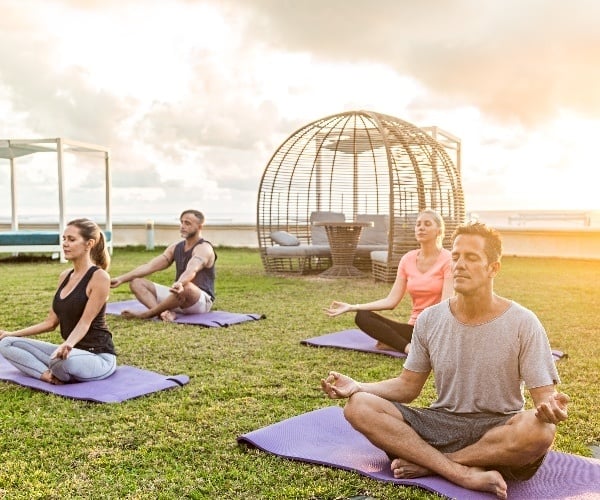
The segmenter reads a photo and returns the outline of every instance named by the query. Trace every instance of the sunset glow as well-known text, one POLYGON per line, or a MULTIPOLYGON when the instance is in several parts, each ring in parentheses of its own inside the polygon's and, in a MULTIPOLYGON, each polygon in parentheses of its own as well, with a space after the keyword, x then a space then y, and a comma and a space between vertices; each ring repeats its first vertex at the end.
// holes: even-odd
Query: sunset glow
MULTIPOLYGON (((598 163, 593 146, 600 126, 600 99, 592 82, 597 81, 599 43, 595 20, 600 19, 600 4, 585 2, 586 10, 564 3, 547 4, 544 24, 535 16, 536 4, 489 2, 487 8, 446 1, 433 12, 427 4, 389 0, 344 3, 344 16, 334 15, 338 0, 297 2, 292 9, 275 0, 225 0, 150 2, 135 0, 94 2, 10 0, 3 2, 0 43, 3 66, 0 75, 0 138, 64 137, 105 145, 112 149, 114 213, 177 212, 185 205, 196 204, 213 213, 253 212, 260 176, 275 149, 298 128, 321 117, 358 108, 389 114, 420 126, 439 126, 462 140, 462 174, 467 210, 524 209, 600 210, 597 188, 591 180, 598 163)), ((25 169, 22 182, 43 186, 46 177, 37 169, 25 169)), ((23 194, 19 202, 26 213, 40 209, 40 197, 23 194)), ((80 198, 86 200, 89 176, 81 175, 70 180, 81 184, 80 198)), ((0 196, 5 200, 10 188, 6 175, 0 175, 0 196)), ((0 216, 7 216, 11 207, 0 203, 0 216)))

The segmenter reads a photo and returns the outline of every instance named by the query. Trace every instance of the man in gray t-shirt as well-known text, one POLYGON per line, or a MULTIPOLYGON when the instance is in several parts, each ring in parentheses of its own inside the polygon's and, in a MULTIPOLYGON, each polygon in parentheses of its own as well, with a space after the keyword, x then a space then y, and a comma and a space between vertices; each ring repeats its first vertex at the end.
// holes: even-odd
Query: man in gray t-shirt
POLYGON ((496 295, 493 290, 493 281, 500 269, 501 241, 498 233, 481 223, 459 226, 453 235, 452 266, 455 296, 422 312, 415 325, 411 349, 400 376, 375 383, 360 383, 340 373, 332 372, 321 383, 323 391, 332 399, 349 398, 344 414, 351 425, 390 456, 392 470, 396 478, 412 478, 430 474, 438 474, 466 488, 494 493, 501 499, 507 496, 506 479, 527 480, 537 471, 554 439, 557 424, 567 418, 568 395, 556 391, 559 378, 545 331, 534 314, 516 303, 496 295), (430 373, 434 376, 437 398, 429 408, 416 408, 405 405, 418 397, 430 373), (535 408, 525 410, 524 388, 529 391, 535 408))
POLYGON ((412 348, 415 352, 405 361, 404 368, 419 373, 435 372, 435 385, 438 398, 430 407, 460 413, 484 412, 489 413, 512 414, 524 410, 523 385, 528 389, 559 383, 559 377, 544 328, 533 313, 513 301, 502 305, 506 308, 498 316, 482 324, 467 324, 457 320, 452 311, 449 299, 424 311, 417 321, 412 340, 412 348))

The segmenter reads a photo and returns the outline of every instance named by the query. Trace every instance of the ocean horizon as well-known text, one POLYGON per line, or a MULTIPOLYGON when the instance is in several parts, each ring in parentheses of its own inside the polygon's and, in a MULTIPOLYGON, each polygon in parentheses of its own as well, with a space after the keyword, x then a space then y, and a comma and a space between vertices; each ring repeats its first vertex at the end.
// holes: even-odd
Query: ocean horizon
MULTIPOLYGON (((600 210, 512 210, 470 210, 466 212, 466 220, 482 222, 494 227, 563 228, 600 228, 600 210)), ((112 214, 112 222, 124 224, 145 224, 150 221, 156 224, 178 224, 178 214, 169 215, 161 214, 126 214, 117 212, 112 214)), ((249 224, 256 224, 256 215, 246 213, 206 213, 206 224, 224 225, 249 224)), ((18 220, 19 224, 47 224, 58 223, 58 214, 18 214, 18 220)), ((105 214, 85 214, 84 216, 91 218, 101 224, 105 221, 105 214)), ((0 224, 11 224, 11 219, 10 215, 0 215, 0 224)), ((78 214, 71 216, 67 215, 67 220, 82 216, 78 214)))

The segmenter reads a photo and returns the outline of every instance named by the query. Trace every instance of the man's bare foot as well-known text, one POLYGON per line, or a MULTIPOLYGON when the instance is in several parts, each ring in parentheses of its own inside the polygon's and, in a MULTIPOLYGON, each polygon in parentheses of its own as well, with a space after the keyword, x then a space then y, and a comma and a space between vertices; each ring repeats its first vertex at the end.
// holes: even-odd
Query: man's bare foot
MULTIPOLYGON (((507 486, 502 476, 499 472, 492 470, 487 471, 476 467, 465 467, 466 474, 452 481, 459 485, 472 490, 491 492, 501 499, 507 499, 507 486)), ((399 458, 392 460, 391 469, 394 477, 400 479, 411 479, 434 474, 433 472, 426 468, 399 458)))
POLYGON ((501 474, 497 471, 493 470, 486 470, 475 467, 467 467, 468 471, 466 476, 460 482, 456 481, 459 485, 473 490, 490 492, 494 494, 499 498, 504 500, 507 499, 507 485, 501 474))
POLYGON ((397 458, 392 461, 391 468, 393 474, 395 478, 402 479, 408 479, 426 476, 433 474, 429 469, 409 462, 399 458, 397 458))
POLYGON ((127 319, 137 318, 138 316, 137 314, 131 311, 128 310, 124 310, 121 312, 121 316, 127 319))
POLYGON ((52 374, 50 370, 46 370, 40 377, 40 380, 47 382, 54 385, 62 385, 65 383, 59 379, 52 374))
POLYGON ((381 350, 386 350, 397 351, 394 348, 382 342, 378 341, 377 342, 375 348, 381 350))
POLYGON ((121 312, 121 316, 127 319, 134 319, 132 318, 141 319, 147 319, 150 317, 145 314, 147 313, 136 313, 132 311, 128 310, 124 310, 121 312))
POLYGON ((163 321, 168 322, 174 322, 177 316, 175 312, 168 310, 166 310, 160 314, 160 317, 163 321))

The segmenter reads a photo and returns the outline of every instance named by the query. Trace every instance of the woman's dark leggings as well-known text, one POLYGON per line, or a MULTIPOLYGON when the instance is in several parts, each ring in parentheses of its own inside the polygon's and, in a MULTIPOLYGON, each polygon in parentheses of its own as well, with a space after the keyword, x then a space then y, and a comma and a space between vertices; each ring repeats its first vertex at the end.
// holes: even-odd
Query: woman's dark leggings
POLYGON ((371 311, 367 311, 359 310, 356 314, 355 321, 356 325, 363 331, 371 337, 403 353, 405 348, 411 341, 413 329, 413 325, 402 323, 389 319, 371 311))

